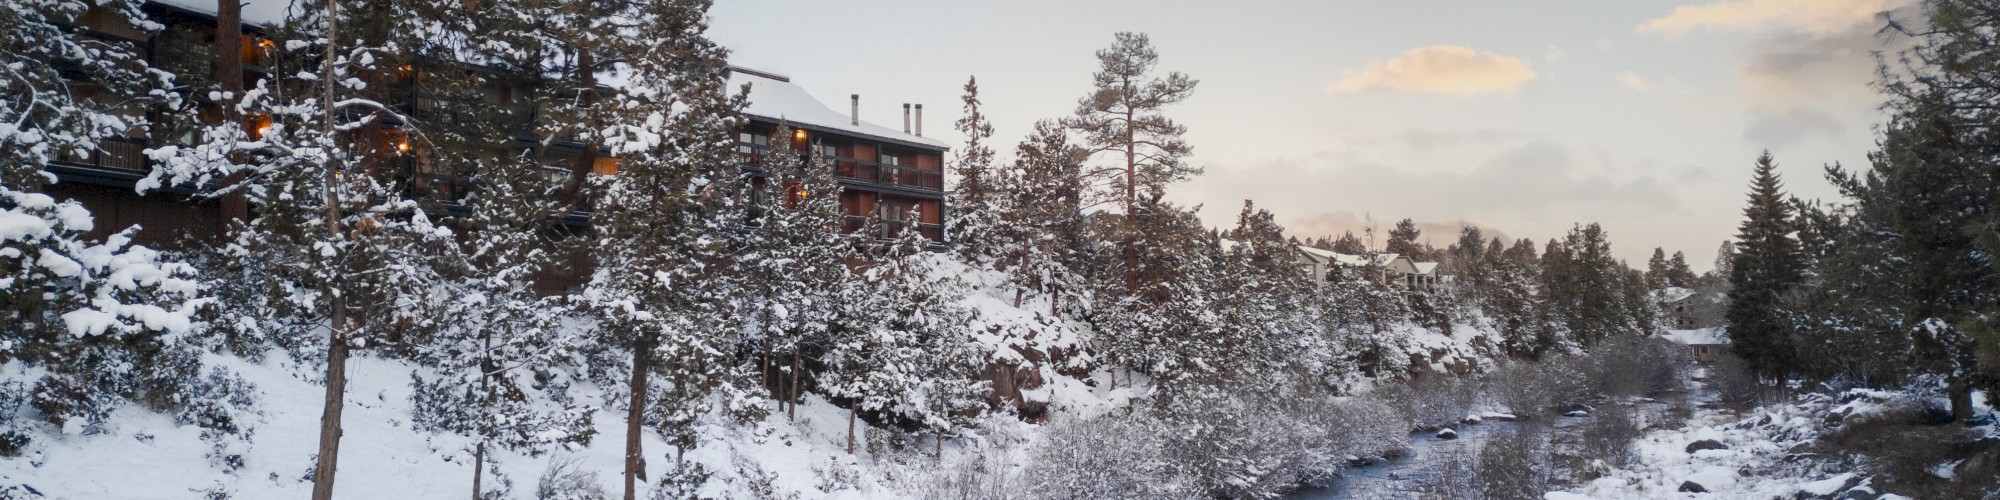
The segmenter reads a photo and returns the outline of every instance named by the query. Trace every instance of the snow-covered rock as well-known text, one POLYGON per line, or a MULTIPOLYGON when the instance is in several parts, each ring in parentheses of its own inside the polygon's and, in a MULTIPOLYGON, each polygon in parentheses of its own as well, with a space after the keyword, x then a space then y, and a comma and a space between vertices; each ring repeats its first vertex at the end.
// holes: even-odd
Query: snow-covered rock
POLYGON ((1438 430, 1435 435, 1438 439, 1447 440, 1454 440, 1459 438, 1458 433, 1449 428, 1438 430))

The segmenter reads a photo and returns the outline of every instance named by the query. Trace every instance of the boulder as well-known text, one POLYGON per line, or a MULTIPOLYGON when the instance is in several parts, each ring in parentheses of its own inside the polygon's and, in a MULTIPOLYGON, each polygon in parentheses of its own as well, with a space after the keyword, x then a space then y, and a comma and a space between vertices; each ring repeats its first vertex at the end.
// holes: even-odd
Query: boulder
POLYGON ((1572 417, 1581 418, 1590 416, 1589 412, 1582 410, 1571 410, 1563 415, 1567 417, 1572 417))
POLYGON ((1436 434, 1436 438, 1443 440, 1455 440, 1460 436, 1452 429, 1446 428, 1439 430, 1436 434))
POLYGON ((1678 488, 1678 492, 1697 493, 1705 493, 1709 491, 1700 484, 1693 481, 1684 481, 1678 488))
POLYGON ((1705 439, 1690 443, 1686 448, 1686 453, 1692 454, 1702 450, 1728 450, 1729 446, 1713 439, 1705 439))

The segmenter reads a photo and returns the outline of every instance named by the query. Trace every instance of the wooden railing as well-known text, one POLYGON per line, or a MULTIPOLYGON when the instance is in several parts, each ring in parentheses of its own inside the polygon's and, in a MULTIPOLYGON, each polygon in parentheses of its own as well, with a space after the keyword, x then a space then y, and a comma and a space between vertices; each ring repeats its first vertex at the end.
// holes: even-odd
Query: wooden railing
MULTIPOLYGON (((822 161, 833 169, 837 177, 877 184, 912 188, 929 191, 943 191, 943 175, 942 171, 922 169, 867 160, 834 156, 822 156, 822 161)), ((745 165, 761 167, 766 159, 774 152, 767 146, 738 142, 745 165)))
POLYGON ((144 173, 150 170, 149 162, 143 151, 147 145, 140 139, 118 137, 107 139, 99 143, 98 147, 85 156, 79 156, 70 151, 62 151, 55 160, 69 165, 144 173))
MULTIPOLYGON (((943 242, 942 225, 917 222, 881 220, 873 228, 872 237, 880 239, 892 239, 901 237, 907 229, 917 231, 924 237, 935 242, 943 242)), ((850 215, 843 218, 842 233, 852 233, 868 229, 872 218, 868 217, 850 215)))

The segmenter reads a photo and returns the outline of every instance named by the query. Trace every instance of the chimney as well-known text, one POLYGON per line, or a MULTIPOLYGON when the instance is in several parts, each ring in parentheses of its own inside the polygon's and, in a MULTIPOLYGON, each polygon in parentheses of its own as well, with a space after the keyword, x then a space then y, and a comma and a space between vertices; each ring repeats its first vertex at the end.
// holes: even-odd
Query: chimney
POLYGON ((909 133, 911 129, 911 103, 903 103, 903 133, 909 133))
POLYGON ((915 135, 922 138, 922 112, 923 108, 922 104, 916 104, 915 107, 916 116, 915 121, 915 135))
POLYGON ((851 94, 851 125, 858 126, 859 122, 858 114, 859 110, 859 94, 851 94))

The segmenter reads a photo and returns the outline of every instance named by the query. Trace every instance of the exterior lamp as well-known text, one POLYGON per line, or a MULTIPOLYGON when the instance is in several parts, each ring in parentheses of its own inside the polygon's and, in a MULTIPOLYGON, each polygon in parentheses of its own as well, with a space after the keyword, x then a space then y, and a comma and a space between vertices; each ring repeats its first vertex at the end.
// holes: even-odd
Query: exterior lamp
POLYGON ((795 129, 793 139, 799 142, 803 142, 807 140, 807 132, 803 129, 795 129))

